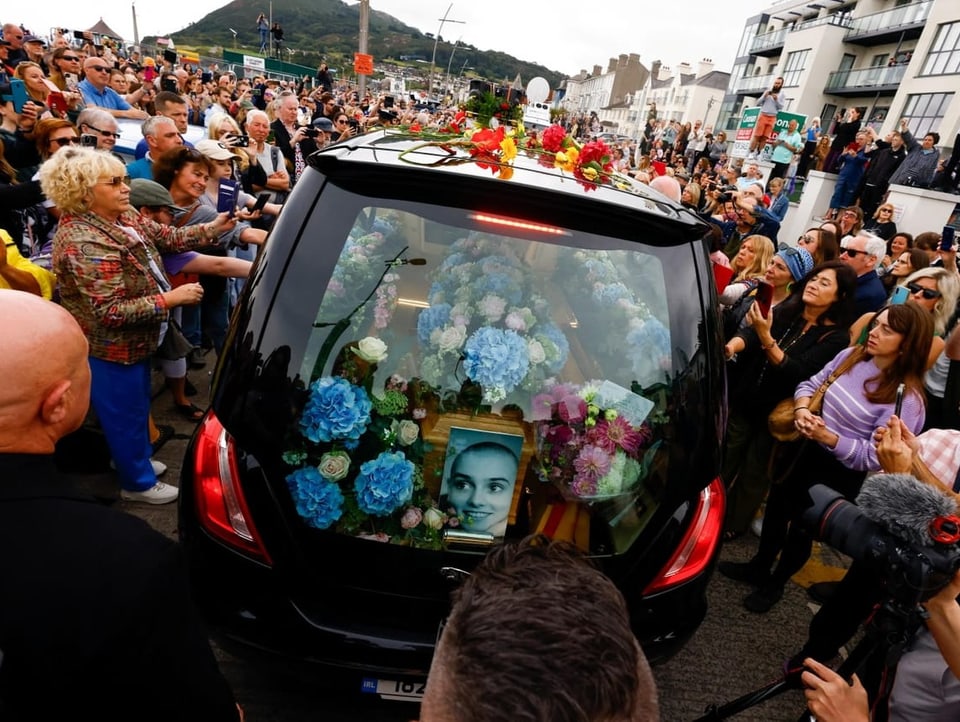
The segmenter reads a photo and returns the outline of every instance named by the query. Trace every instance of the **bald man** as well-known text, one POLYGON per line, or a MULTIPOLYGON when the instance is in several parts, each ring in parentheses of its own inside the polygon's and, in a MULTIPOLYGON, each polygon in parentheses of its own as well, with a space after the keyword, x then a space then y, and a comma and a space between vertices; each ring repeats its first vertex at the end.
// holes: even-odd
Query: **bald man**
POLYGON ((85 714, 100 720, 242 720, 242 715, 209 647, 207 636, 192 605, 179 547, 140 519, 106 507, 72 490, 71 480, 58 474, 52 458, 57 441, 82 425, 89 404, 90 382, 87 341, 73 317, 58 305, 23 291, 0 290, 0 377, 17 382, 0 384, 0 647, 0 717, 15 719, 66 719, 85 714))

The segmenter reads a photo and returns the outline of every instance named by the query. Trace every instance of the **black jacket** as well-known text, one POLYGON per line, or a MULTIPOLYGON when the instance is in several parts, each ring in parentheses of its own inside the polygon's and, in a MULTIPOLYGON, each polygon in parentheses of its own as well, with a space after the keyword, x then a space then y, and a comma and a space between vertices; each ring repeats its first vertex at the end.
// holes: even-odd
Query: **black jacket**
POLYGON ((0 578, 3 592, 0 596, 0 720, 62 720, 85 716, 102 721, 139 720, 204 720, 234 722, 238 717, 233 695, 219 669, 191 598, 180 547, 142 520, 77 494, 57 471, 50 455, 0 454, 0 578))
MULTIPOLYGON (((294 176, 295 151, 290 142, 291 136, 282 122, 277 118, 271 125, 275 138, 275 143, 285 158, 288 172, 292 180, 294 176)), ((301 151, 305 159, 319 148, 313 138, 306 138, 300 142, 301 151)))
POLYGON ((886 186, 890 178, 905 158, 907 153, 906 146, 902 145, 898 150, 894 150, 891 145, 883 141, 877 141, 877 148, 866 153, 870 160, 869 164, 863 178, 863 184, 886 186))

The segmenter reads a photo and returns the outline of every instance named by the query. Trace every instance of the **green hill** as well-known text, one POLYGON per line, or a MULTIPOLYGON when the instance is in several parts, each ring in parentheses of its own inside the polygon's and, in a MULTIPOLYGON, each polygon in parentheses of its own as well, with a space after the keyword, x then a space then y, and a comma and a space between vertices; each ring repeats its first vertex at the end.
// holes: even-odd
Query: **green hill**
MULTIPOLYGON (((359 28, 359 5, 347 5, 339 0, 273 0, 273 20, 279 22, 284 31, 284 45, 296 51, 290 59, 299 64, 315 67, 324 59, 332 67, 352 67, 353 53, 357 51, 359 28)), ((234 48, 254 52, 260 47, 255 19, 266 6, 261 0, 234 0, 180 31, 170 35, 176 44, 194 46, 205 54, 213 47, 234 48), (236 42, 230 28, 237 30, 236 42)), ((461 43, 455 48, 441 36, 436 51, 436 68, 443 73, 450 62, 452 51, 454 68, 458 74, 465 60, 472 69, 470 75, 495 81, 512 80, 519 73, 524 81, 539 75, 545 77, 554 88, 564 77, 562 73, 494 50, 483 50, 461 43)), ((420 31, 383 12, 370 10, 368 49, 377 63, 404 58, 419 58, 429 63, 434 51, 434 36, 420 31)), ((155 38, 144 38, 144 43, 151 43, 155 38)))

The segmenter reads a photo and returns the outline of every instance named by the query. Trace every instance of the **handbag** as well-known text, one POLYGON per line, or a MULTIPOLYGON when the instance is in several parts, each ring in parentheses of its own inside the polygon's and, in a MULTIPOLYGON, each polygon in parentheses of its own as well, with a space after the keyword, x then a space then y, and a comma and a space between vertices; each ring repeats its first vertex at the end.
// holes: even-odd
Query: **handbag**
POLYGON ((186 357, 188 353, 192 350, 193 345, 183 333, 178 323, 174 319, 169 319, 166 332, 158 348, 155 353, 156 357, 162 360, 174 361, 186 357))
MULTIPOLYGON (((795 409, 795 399, 791 396, 778 403, 768 417, 768 429, 770 433, 777 441, 786 442, 797 441, 801 436, 794 423, 795 409)), ((820 385, 811 397, 808 408, 811 413, 819 415, 827 388, 838 378, 860 360, 863 355, 862 350, 857 349, 848 356, 820 385)))

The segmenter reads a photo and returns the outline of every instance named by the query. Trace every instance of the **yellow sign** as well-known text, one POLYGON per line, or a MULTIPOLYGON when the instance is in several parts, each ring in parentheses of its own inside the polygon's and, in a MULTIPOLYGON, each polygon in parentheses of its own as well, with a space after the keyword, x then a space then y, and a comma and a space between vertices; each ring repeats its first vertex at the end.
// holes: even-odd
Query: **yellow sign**
POLYGON ((354 71, 359 75, 371 75, 373 72, 373 56, 368 54, 356 53, 354 55, 354 71))

